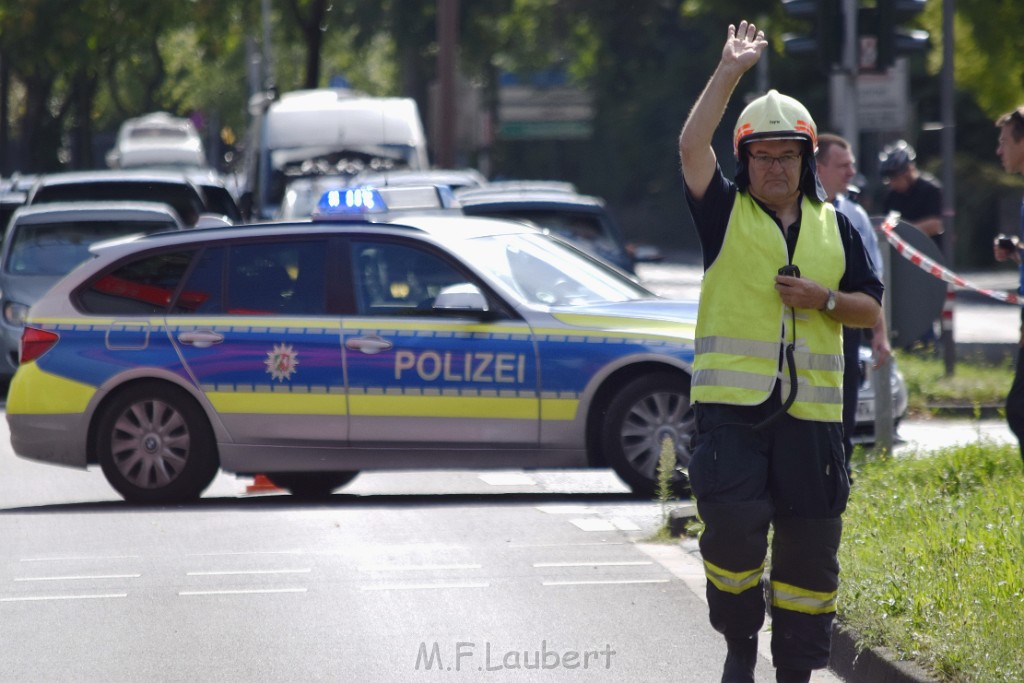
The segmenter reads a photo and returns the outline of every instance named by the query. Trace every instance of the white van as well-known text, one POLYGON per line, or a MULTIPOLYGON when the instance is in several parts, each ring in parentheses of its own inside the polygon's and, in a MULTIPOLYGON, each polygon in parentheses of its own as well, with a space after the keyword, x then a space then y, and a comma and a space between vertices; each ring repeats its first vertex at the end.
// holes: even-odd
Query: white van
POLYGON ((415 101, 408 98, 387 98, 371 97, 351 90, 330 88, 289 92, 275 98, 262 92, 250 100, 250 113, 253 117, 247 143, 243 203, 248 205, 252 221, 271 219, 277 214, 287 186, 292 180, 321 176, 338 176, 344 179, 366 170, 414 169, 421 170, 429 168, 424 130, 415 101))

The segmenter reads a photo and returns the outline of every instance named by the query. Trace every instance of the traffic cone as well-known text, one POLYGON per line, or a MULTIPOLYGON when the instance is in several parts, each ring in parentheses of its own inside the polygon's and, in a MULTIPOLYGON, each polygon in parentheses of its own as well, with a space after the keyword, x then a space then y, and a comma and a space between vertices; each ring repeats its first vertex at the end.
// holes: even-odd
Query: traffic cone
POLYGON ((256 474, 253 483, 247 486, 245 491, 247 494, 258 493, 278 492, 283 490, 271 482, 271 480, 263 474, 256 474))

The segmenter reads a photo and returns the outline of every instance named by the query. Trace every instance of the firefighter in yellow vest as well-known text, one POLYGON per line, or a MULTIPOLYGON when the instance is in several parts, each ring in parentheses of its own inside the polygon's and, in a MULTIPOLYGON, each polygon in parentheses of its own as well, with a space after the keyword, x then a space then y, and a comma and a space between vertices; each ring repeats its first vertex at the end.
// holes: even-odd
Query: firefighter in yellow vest
POLYGON ((777 682, 808 682, 812 670, 828 666, 836 604, 841 517, 850 493, 842 442, 842 326, 871 327, 878 321, 883 286, 872 269, 857 230, 827 202, 813 163, 817 131, 812 117, 798 101, 773 90, 751 102, 741 113, 733 137, 737 166, 735 182, 724 178, 711 142, 740 77, 758 61, 767 44, 763 32, 745 21, 729 28, 721 60, 681 130, 679 149, 688 202, 702 247, 705 270, 698 316, 692 394, 698 425, 689 477, 705 529, 700 537, 711 625, 725 636, 727 647, 722 683, 754 682, 758 633, 763 625, 767 598, 772 618, 772 656, 777 682), (766 565, 768 528, 774 529, 770 569, 766 565))

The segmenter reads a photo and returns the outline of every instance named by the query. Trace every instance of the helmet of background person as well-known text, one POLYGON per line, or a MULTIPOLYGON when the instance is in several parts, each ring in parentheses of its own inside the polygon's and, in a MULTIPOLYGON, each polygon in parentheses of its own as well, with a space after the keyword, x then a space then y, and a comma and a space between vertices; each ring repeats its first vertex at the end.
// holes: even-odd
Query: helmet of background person
POLYGON ((900 174, 909 168, 916 158, 916 152, 905 140, 899 140, 886 146, 879 154, 879 172, 883 180, 887 180, 900 174))

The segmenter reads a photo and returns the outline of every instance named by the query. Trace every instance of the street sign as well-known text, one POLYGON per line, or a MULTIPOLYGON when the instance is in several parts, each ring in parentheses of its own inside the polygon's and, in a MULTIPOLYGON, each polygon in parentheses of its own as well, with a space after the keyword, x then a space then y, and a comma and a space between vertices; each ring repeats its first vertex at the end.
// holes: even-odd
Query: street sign
POLYGON ((899 59, 894 67, 882 73, 861 73, 856 78, 858 122, 862 131, 876 131, 887 132, 902 131, 906 129, 908 118, 908 89, 907 66, 905 59, 899 59))
POLYGON ((498 131, 498 137, 505 139, 588 139, 592 134, 592 124, 588 121, 501 121, 498 131))
POLYGON ((498 96, 498 136, 507 139, 585 139, 591 136, 594 111, 592 94, 568 82, 564 74, 557 72, 543 72, 528 80, 507 74, 500 80, 498 96))

